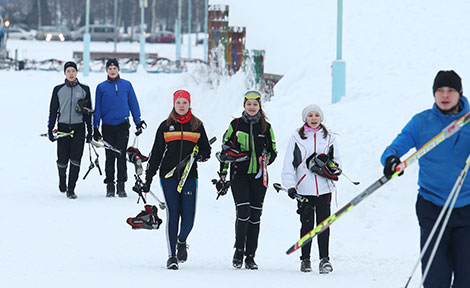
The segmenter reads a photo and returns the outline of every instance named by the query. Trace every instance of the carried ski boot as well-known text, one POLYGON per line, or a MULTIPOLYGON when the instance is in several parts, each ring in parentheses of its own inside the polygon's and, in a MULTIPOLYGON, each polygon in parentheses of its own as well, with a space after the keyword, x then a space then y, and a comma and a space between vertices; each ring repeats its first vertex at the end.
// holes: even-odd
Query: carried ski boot
POLYGON ((127 197, 127 193, 125 191, 125 182, 118 182, 117 185, 117 193, 120 198, 124 198, 127 197))
POLYGON ((177 257, 173 256, 172 256, 168 258, 167 263, 167 269, 172 270, 177 270, 179 269, 177 257))
POLYGON ((311 266, 311 262, 310 259, 304 259, 302 260, 301 261, 300 271, 302 272, 311 272, 312 270, 311 266))
POLYGON ((114 183, 107 183, 106 188, 106 197, 114 197, 115 195, 115 187, 114 183))
POLYGON ((327 274, 333 271, 333 268, 331 263, 330 262, 328 257, 322 257, 319 264, 319 273, 322 274, 327 274))
POLYGON ((188 254, 187 251, 187 246, 186 242, 180 242, 178 239, 177 242, 177 258, 179 263, 183 263, 187 261, 188 254))
POLYGON ((136 217, 129 217, 126 221, 132 228, 133 229, 146 229, 151 230, 158 229, 162 222, 162 220, 158 217, 157 212, 158 210, 156 206, 152 205, 145 205, 144 210, 139 213, 136 217))
POLYGON ((254 259, 254 255, 252 254, 248 254, 245 259, 245 268, 251 270, 258 270, 258 266, 255 262, 254 259))
POLYGON ((233 267, 239 269, 242 267, 243 261, 244 252, 243 249, 237 248, 236 247, 232 262, 233 267))

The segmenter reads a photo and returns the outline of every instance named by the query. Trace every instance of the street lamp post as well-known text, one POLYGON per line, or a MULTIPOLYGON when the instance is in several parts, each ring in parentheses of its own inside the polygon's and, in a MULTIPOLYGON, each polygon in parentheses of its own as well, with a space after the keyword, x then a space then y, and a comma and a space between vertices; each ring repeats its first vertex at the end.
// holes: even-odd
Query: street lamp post
POLYGON ((192 10, 191 12, 192 6, 192 1, 190 0, 188 0, 188 58, 191 59, 191 16, 192 10))
POLYGON ((178 66, 179 66, 181 58, 181 7, 182 1, 180 0, 178 0, 178 11, 176 25, 175 30, 176 34, 176 38, 175 42, 176 46, 176 61, 178 66))
POLYGON ((90 52, 90 41, 89 24, 90 4, 90 0, 86 0, 86 4, 85 25, 85 33, 83 37, 84 44, 83 59, 83 73, 84 77, 88 77, 89 72, 90 52))
POLYGON ((141 15, 140 44, 140 60, 139 58, 140 63, 145 70, 146 68, 146 64, 145 45, 145 37, 144 32, 145 34, 145 27, 144 14, 145 16, 144 10, 148 5, 148 1, 146 0, 140 0, 141 15))
POLYGON ((342 28, 343 6, 343 0, 337 0, 337 39, 336 60, 333 61, 332 66, 332 104, 337 103, 341 98, 345 96, 346 69, 346 62, 342 58, 342 28))
POLYGON ((208 60, 208 0, 205 0, 204 7, 204 38, 203 42, 204 48, 204 60, 207 64, 208 60))

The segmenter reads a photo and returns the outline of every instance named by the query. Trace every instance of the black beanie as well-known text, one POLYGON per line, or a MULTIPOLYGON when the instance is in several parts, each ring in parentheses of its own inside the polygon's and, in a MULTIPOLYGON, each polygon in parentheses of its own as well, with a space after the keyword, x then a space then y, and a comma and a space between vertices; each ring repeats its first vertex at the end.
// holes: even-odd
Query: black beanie
POLYGON ((462 85, 460 76, 459 76, 455 71, 451 70, 446 71, 442 70, 437 73, 437 74, 434 80, 433 89, 433 95, 437 90, 439 88, 444 87, 448 87, 453 88, 458 91, 461 96, 463 92, 462 89, 462 85))
POLYGON ((108 68, 112 65, 116 66, 118 69, 119 71, 119 63, 116 58, 110 58, 112 59, 108 59, 108 61, 106 63, 106 70, 108 70, 108 68))
POLYGON ((64 73, 65 73, 67 68, 69 67, 73 67, 76 71, 78 71, 76 63, 72 61, 69 61, 65 63, 64 66, 64 73))

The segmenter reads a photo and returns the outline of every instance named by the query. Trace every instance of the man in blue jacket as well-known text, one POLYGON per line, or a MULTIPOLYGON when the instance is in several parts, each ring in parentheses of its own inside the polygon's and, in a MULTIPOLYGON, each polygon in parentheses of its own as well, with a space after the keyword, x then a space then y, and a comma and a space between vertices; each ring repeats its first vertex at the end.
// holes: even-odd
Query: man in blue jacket
POLYGON ((95 111, 93 123, 94 131, 93 137, 96 141, 102 138, 113 146, 121 151, 121 155, 110 150, 106 150, 106 156, 105 169, 106 177, 103 183, 107 184, 106 189, 106 197, 114 197, 116 189, 119 197, 127 197, 125 190, 125 183, 127 180, 127 174, 126 151, 128 143, 130 126, 129 117, 131 112, 137 130, 141 130, 144 123, 141 119, 139 104, 132 86, 130 82, 119 77, 119 62, 115 59, 109 59, 106 64, 107 76, 107 80, 101 83, 97 87, 95 97, 95 111), (117 159, 117 187, 115 187, 115 165, 117 159), (103 137, 99 131, 100 121, 102 122, 102 129, 103 137))
MULTIPOLYGON (((421 235, 421 249, 422 249, 441 210, 448 197, 459 174, 465 165, 466 160, 470 152, 470 125, 466 125, 457 133, 437 146, 418 160, 420 167, 418 180, 419 190, 416 209, 421 235)), ((469 111, 469 101, 462 93, 462 86, 460 77, 453 71, 439 71, 434 80, 433 90, 435 103, 432 108, 417 114, 412 118, 395 139, 385 150, 381 158, 385 175, 391 177, 400 161, 400 157, 406 153, 412 148, 418 149, 440 132, 449 124, 469 111)), ((470 288, 470 177, 467 177, 462 186, 453 210, 431 266, 424 283, 424 288, 441 288, 445 287, 462 288, 470 288)), ((428 249, 421 261, 423 274, 432 249, 428 249)), ((429 247, 433 247, 435 242, 433 239, 429 247)))

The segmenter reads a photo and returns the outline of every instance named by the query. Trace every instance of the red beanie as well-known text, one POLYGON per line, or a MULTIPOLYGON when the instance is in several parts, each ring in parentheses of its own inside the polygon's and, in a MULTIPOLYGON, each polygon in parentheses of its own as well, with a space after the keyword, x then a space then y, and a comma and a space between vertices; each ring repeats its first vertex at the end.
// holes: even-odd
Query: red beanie
POLYGON ((176 100, 179 98, 183 98, 188 100, 189 104, 191 104, 190 95, 190 93, 184 90, 178 90, 174 92, 173 96, 173 104, 175 104, 176 100))

